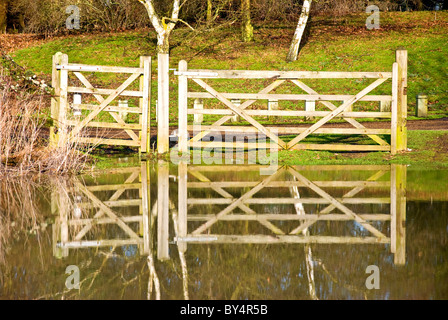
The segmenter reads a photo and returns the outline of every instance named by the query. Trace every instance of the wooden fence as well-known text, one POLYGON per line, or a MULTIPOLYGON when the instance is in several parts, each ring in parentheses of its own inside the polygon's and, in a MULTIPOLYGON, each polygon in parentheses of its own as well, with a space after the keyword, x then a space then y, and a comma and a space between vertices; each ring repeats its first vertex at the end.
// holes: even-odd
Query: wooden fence
POLYGON ((138 147, 141 153, 147 153, 150 148, 149 144, 150 138, 149 134, 150 126, 149 118, 150 106, 151 71, 151 57, 140 57, 140 68, 104 66, 98 66, 69 63, 67 54, 58 53, 53 56, 52 84, 55 90, 55 96, 52 100, 51 115, 53 122, 50 135, 51 143, 79 143, 117 145, 138 147), (102 73, 131 74, 125 81, 115 89, 96 88, 83 73, 102 73), (112 139, 100 133, 93 137, 81 132, 87 128, 108 129, 118 129, 126 134, 127 138, 112 139), (131 107, 124 104, 112 104, 117 98, 124 97, 140 98, 138 107, 131 107), (76 102, 75 95, 92 95, 97 100, 98 104, 76 102), (138 123, 128 123, 124 114, 139 114, 138 123), (102 120, 96 120, 100 114, 107 112, 116 122, 106 122, 102 120), (74 74, 76 80, 85 87, 77 87, 69 84, 70 74, 74 74), (131 90, 127 88, 139 78, 139 90, 131 90), (85 110, 83 115, 81 110, 85 110), (135 131, 139 132, 138 136, 135 131))
POLYGON ((232 142, 207 142, 200 140, 212 132, 261 133, 277 144, 279 149, 303 149, 349 151, 389 151, 393 154, 407 149, 406 125, 407 109, 407 50, 398 50, 391 71, 385 72, 334 72, 302 71, 265 71, 188 69, 187 61, 180 61, 178 71, 174 73, 179 76, 179 152, 187 152, 190 147, 256 148, 256 144, 245 143, 238 145, 232 142), (372 83, 355 95, 335 95, 321 94, 303 82, 304 79, 374 79, 372 83), (273 79, 272 83, 257 93, 219 93, 205 79, 273 79), (304 139, 312 134, 366 135, 376 143, 375 145, 321 144, 303 143, 304 139), (280 117, 317 117, 322 118, 307 128, 287 127, 266 127, 254 118, 257 116, 280 117), (307 110, 277 110, 273 107, 268 110, 250 110, 250 106, 259 100, 267 100, 271 104, 277 104, 280 100, 305 101, 311 107, 307 110), (193 113, 197 122, 204 115, 222 115, 222 118, 210 125, 201 126, 201 131, 188 140, 188 133, 196 128, 188 124, 188 117, 193 113), (351 111, 354 104, 359 101, 374 101, 391 105, 391 111, 366 112, 362 111, 351 111), (354 118, 391 118, 390 128, 376 129, 367 128, 354 118), (195 103, 194 108, 189 108, 188 99, 217 99, 226 107, 221 109, 206 109, 203 103, 195 103), (291 82, 307 94, 276 94, 271 92, 286 82, 291 82), (323 128, 329 121, 340 117, 355 128, 323 128), (370 95, 368 94, 390 79, 391 95, 370 95), (245 120, 252 126, 223 126, 236 116, 245 120), (192 80, 204 90, 203 92, 189 92, 188 80, 192 80), (318 101, 329 111, 314 111, 310 108, 318 101), (281 139, 280 134, 298 135, 287 143, 281 139), (379 135, 390 135, 390 143, 384 139, 379 135), (333 101, 343 101, 337 106, 333 101), (236 103, 237 99, 246 101, 236 103))

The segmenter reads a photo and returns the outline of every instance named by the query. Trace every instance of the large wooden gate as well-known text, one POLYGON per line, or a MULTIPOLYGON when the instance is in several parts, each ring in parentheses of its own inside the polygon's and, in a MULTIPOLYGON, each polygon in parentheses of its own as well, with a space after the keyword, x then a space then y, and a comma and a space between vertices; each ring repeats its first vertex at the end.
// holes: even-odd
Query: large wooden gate
MULTIPOLYGON (((405 234, 406 202, 405 192, 406 186, 406 166, 398 165, 368 166, 301 166, 281 167, 273 175, 250 178, 260 170, 260 166, 189 166, 180 162, 179 168, 178 195, 179 193, 177 232, 176 241, 180 250, 186 251, 188 243, 243 243, 274 244, 282 243, 321 244, 390 244, 390 249, 394 256, 394 263, 400 265, 405 264, 405 234), (311 234, 303 232, 322 221, 352 223, 359 226, 361 231, 346 235, 311 234), (265 231, 254 234, 221 234, 212 228, 219 223, 234 223, 240 221, 251 221, 260 223, 265 231), (345 171, 353 172, 358 170, 368 173, 367 179, 343 180, 315 180, 307 177, 311 172, 337 171, 341 174, 345 171), (256 197, 264 189, 290 188, 290 197, 256 197), (215 181, 211 176, 219 172, 236 172, 247 172, 239 175, 238 181, 215 181), (362 193, 368 190, 383 190, 383 196, 366 196, 362 193), (294 205, 293 213, 285 213, 287 205, 294 205), (304 205, 313 208, 313 212, 304 210, 304 205), (204 194, 204 190, 210 190, 209 194, 204 194), (285 181, 285 176, 292 178, 285 181), (247 177, 243 182, 242 176, 247 177), (300 193, 297 188, 302 188, 300 193)), ((268 190, 267 195, 274 193, 268 190)))
POLYGON ((151 77, 151 57, 140 57, 140 68, 103 66, 98 66, 69 63, 67 54, 58 53, 53 56, 53 68, 52 83, 55 90, 55 96, 52 100, 51 116, 54 124, 51 129, 50 140, 54 143, 78 143, 118 145, 138 147, 141 153, 148 152, 150 138, 149 134, 150 126, 149 122, 151 77), (96 88, 83 73, 93 73, 105 73, 130 74, 126 81, 116 88, 112 89, 96 88), (87 133, 82 133, 86 128, 109 129, 119 129, 126 133, 126 138, 115 138, 98 133, 93 137, 87 133), (111 104, 118 98, 123 97, 140 98, 137 108, 121 104, 115 105, 111 104), (93 95, 99 104, 81 103, 79 99, 75 99, 75 94, 93 95), (139 114, 138 123, 127 123, 125 115, 130 114, 139 114), (81 82, 84 87, 69 86, 70 73, 76 77, 71 81, 81 82), (109 122, 99 119, 99 114, 108 113, 115 122, 109 122), (139 79, 139 90, 131 90, 127 88, 132 84, 139 79), (83 114, 81 110, 85 110, 83 114))
MULTIPOLYGON (((407 50, 398 50, 391 72, 328 72, 306 71, 259 71, 237 70, 206 70, 188 69, 187 61, 180 61, 179 69, 176 73, 179 77, 179 152, 186 152, 191 147, 212 147, 232 148, 241 147, 232 142, 205 142, 200 140, 212 132, 226 132, 261 133, 277 144, 279 149, 303 149, 349 151, 389 151, 393 154, 406 149, 407 81, 407 50), (354 95, 337 95, 321 94, 303 82, 304 79, 374 79, 372 83, 354 95), (272 79, 273 82, 257 93, 222 93, 213 88, 205 79, 272 79), (278 101, 283 100, 319 102, 330 111, 290 110, 256 110, 248 108, 258 100, 278 101), (360 144, 355 145, 339 144, 314 144, 303 142, 310 134, 366 135, 376 143, 372 145, 360 144), (270 127, 263 125, 254 118, 258 116, 279 117, 320 117, 318 121, 307 128, 287 127, 270 127), (200 115, 222 115, 222 118, 210 125, 201 127, 192 138, 188 140, 188 132, 196 129, 187 122, 189 114, 200 115), (378 112, 352 111, 352 106, 359 101, 376 101, 391 105, 391 110, 378 112), (391 118, 390 128, 369 129, 354 118, 391 118), (219 109, 206 109, 202 103, 199 108, 189 108, 188 98, 197 99, 217 99, 227 108, 219 109), (276 94, 271 92, 286 82, 291 82, 307 94, 276 94), (324 128, 323 126, 334 118, 342 118, 354 128, 324 128), (391 79, 391 95, 369 95, 374 89, 391 79), (247 121, 251 126, 224 126, 233 116, 238 116, 247 121), (204 92, 189 92, 188 85, 189 78, 204 90, 204 92), (298 135, 288 142, 282 139, 280 134, 298 135), (379 135, 390 135, 390 143, 384 139, 379 135), (333 101, 343 101, 337 106, 333 101), (236 98, 241 103, 235 103, 236 98)), ((242 147, 248 149, 255 146, 246 143, 242 147)))

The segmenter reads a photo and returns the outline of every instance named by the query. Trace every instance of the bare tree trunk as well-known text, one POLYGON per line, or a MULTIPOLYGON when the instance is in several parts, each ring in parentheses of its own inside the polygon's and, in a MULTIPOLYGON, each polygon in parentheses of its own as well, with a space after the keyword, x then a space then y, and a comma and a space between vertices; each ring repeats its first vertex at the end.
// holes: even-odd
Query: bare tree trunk
POLYGON ((302 11, 301 15, 290 46, 289 52, 287 56, 287 61, 291 62, 297 60, 298 55, 301 41, 308 21, 309 17, 312 0, 304 0, 302 11))
POLYGON ((169 151, 169 37, 178 20, 180 8, 180 0, 173 0, 173 8, 171 18, 164 18, 160 19, 155 10, 153 0, 139 0, 145 7, 151 22, 156 31, 157 35, 158 67, 158 95, 157 106, 158 122, 157 145, 157 149, 158 153, 165 153, 169 151))
POLYGON ((0 0, 0 34, 5 33, 6 33, 7 21, 7 12, 8 0, 0 0))
POLYGON ((212 2, 211 0, 207 0, 207 4, 206 19, 206 24, 209 25, 211 24, 212 20, 212 2))
POLYGON ((206 15, 206 26, 210 26, 219 16, 222 9, 232 1, 233 0, 221 0, 213 2, 212 0, 207 0, 206 15))
POLYGON ((178 20, 180 8, 180 0, 173 0, 173 8, 171 18, 165 18, 160 19, 155 10, 153 0, 139 0, 145 7, 148 13, 151 23, 155 29, 157 33, 157 37, 158 41, 157 45, 158 53, 169 54, 169 37, 176 24, 178 20))
POLYGON ((253 40, 253 27, 251 23, 250 4, 250 0, 241 0, 241 4, 242 24, 241 28, 242 34, 242 40, 245 42, 249 42, 253 40))

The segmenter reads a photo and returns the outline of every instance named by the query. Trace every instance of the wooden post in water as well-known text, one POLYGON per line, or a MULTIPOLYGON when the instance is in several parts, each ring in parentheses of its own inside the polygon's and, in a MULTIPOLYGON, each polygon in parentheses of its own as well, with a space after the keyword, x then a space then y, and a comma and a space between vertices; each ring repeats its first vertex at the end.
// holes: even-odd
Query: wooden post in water
POLYGON ((406 165, 398 165, 392 164, 391 167, 391 234, 390 238, 391 240, 391 250, 394 255, 394 263, 397 265, 404 265, 406 261, 406 225, 405 227, 406 219, 406 191, 407 169, 406 165))
MULTIPOLYGON (((232 98, 231 103, 237 107, 239 107, 241 104, 241 100, 239 99, 233 99, 232 98)), ((233 117, 232 115, 231 122, 237 122, 241 120, 239 119, 241 119, 239 115, 235 114, 233 117)))
POLYGON ((142 206, 141 204, 142 212, 142 226, 143 246, 142 250, 143 254, 150 254, 150 242, 149 221, 150 199, 150 173, 149 162, 145 161, 141 161, 141 196, 142 206))
POLYGON ((53 226, 53 247, 54 245, 53 253, 56 258, 63 258, 68 256, 69 252, 68 248, 61 247, 57 247, 58 242, 62 247, 69 242, 68 212, 69 208, 69 202, 66 193, 60 193, 56 198, 58 212, 56 212, 56 217, 55 222, 53 226))
MULTIPOLYGON (((268 100, 268 109, 269 111, 274 110, 278 110, 279 106, 278 100, 268 100)), ((274 119, 276 119, 276 117, 274 117, 268 116, 268 120, 270 121, 274 119)))
POLYGON ((170 258, 169 253, 169 165, 166 161, 158 160, 158 197, 157 210, 158 214, 157 218, 158 230, 158 246, 157 255, 159 260, 166 260, 170 258))
MULTIPOLYGON (((315 101, 305 101, 305 111, 310 112, 314 112, 315 110, 315 101)), ((306 118, 305 116, 305 120, 309 121, 314 119, 315 118, 311 116, 307 116, 306 118)))
POLYGON ((62 249, 57 245, 60 240, 60 220, 59 213, 58 194, 56 191, 52 191, 51 194, 51 212, 55 219, 53 220, 55 220, 52 226, 52 236, 53 256, 60 260, 63 256, 62 249))
MULTIPOLYGON (((183 161, 181 161, 178 166, 178 176, 179 174, 178 186, 178 237, 186 237, 187 235, 187 190, 187 164, 183 161)), ((178 242, 178 248, 180 252, 186 252, 187 248, 187 242, 178 242)))
POLYGON ((157 148, 157 152, 162 154, 169 151, 169 54, 158 53, 158 103, 157 105, 158 109, 157 115, 158 117, 158 125, 157 148))
MULTIPOLYGON (((202 110, 204 109, 203 104, 203 99, 199 99, 199 98, 194 100, 194 109, 197 110, 202 110)), ((201 124, 203 121, 203 114, 194 114, 194 124, 201 124)))
MULTIPOLYGON (((187 126, 188 122, 188 116, 187 112, 188 104, 187 96, 188 90, 188 81, 187 76, 183 75, 179 75, 178 86, 178 107, 179 105, 178 114, 178 142, 179 152, 183 153, 188 151, 188 145, 187 147, 188 137, 188 130, 187 126)), ((179 65, 178 71, 183 72, 187 71, 188 65, 185 60, 180 60, 179 65)))
POLYGON ((380 101, 380 112, 391 112, 391 102, 389 101, 380 101))

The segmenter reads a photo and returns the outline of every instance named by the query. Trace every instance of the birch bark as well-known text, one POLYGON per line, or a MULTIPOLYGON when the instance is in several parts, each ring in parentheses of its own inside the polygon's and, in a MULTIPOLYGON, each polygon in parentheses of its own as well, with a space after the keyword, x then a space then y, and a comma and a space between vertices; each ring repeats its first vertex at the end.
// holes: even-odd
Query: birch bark
POLYGON ((312 0, 304 0, 301 16, 300 16, 297 27, 294 34, 287 57, 287 61, 296 61, 298 56, 301 41, 308 21, 309 17, 312 0))

